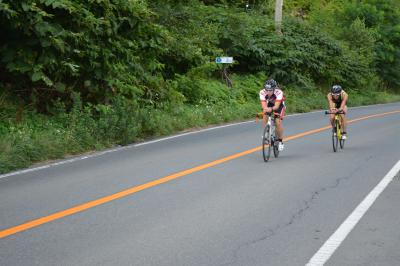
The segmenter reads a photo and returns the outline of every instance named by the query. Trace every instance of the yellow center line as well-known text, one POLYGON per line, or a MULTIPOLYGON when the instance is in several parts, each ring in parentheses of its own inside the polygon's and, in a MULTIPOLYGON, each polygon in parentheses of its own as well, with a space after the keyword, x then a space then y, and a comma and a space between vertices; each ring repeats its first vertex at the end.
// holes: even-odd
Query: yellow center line
MULTIPOLYGON (((23 231, 30 229, 73 214, 84 211, 89 209, 109 202, 118 199, 125 197, 146 189, 165 183, 178 178, 184 176, 212 167, 237 158, 256 152, 262 149, 262 145, 258 147, 254 148, 226 157, 201 165, 182 171, 169 175, 147 183, 124 190, 114 194, 110 195, 61 211, 52 214, 44 217, 38 218, 16 226, 0 231, 0 239, 17 233, 23 231)), ((286 141, 296 139, 308 135, 320 132, 331 128, 329 125, 324 127, 293 135, 285 138, 286 141)), ((391 114, 400 113, 400 109, 399 111, 394 111, 362 117, 347 121, 350 123, 371 118, 379 117, 391 114)))

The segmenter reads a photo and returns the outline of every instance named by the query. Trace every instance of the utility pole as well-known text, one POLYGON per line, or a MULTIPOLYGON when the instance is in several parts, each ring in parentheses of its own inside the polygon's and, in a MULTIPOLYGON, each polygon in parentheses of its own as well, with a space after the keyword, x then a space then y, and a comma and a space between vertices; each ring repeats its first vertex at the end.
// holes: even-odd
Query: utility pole
POLYGON ((275 11, 275 27, 276 31, 278 34, 282 34, 281 27, 282 29, 282 14, 283 0, 276 0, 275 11))

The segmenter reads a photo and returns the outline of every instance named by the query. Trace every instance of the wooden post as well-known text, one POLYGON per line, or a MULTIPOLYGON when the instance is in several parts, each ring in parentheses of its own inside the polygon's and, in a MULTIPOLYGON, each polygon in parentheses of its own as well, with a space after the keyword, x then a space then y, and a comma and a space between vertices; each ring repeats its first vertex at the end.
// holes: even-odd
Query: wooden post
POLYGON ((282 14, 283 0, 276 0, 275 11, 275 27, 276 31, 278 34, 282 34, 282 30, 281 32, 282 26, 282 14))

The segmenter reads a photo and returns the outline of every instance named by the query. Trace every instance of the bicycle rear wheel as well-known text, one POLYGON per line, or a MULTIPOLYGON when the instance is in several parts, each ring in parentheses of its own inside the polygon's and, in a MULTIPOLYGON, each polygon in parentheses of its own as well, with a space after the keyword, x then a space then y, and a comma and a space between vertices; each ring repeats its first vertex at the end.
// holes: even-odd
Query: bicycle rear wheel
POLYGON ((270 129, 270 125, 267 124, 264 129, 263 135, 262 146, 263 158, 266 163, 269 160, 271 152, 271 138, 270 129))

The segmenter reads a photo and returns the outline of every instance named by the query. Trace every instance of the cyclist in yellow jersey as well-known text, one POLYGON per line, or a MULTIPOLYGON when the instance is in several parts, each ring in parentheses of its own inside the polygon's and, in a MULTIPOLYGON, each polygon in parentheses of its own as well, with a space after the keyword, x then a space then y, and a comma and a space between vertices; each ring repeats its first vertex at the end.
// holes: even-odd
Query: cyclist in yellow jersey
MULTIPOLYGON (((327 97, 330 110, 330 112, 343 112, 343 114, 340 114, 342 125, 343 126, 342 131, 342 139, 347 139, 346 131, 347 125, 347 121, 345 116, 347 112, 347 108, 346 104, 348 99, 348 94, 344 91, 340 85, 333 85, 330 92, 328 93, 327 97)), ((333 127, 334 125, 334 114, 330 114, 330 121, 333 127)))

